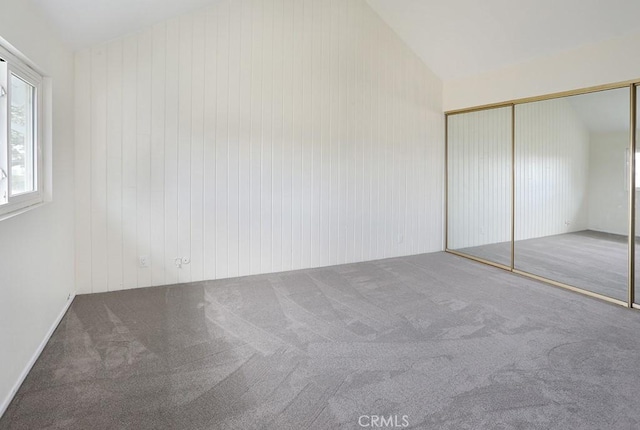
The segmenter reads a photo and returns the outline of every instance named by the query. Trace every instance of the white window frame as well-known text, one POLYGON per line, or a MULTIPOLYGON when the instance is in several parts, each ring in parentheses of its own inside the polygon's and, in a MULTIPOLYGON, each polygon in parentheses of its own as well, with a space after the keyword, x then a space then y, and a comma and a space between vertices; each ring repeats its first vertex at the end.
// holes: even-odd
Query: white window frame
POLYGON ((0 220, 44 203, 45 199, 45 171, 44 124, 46 120, 44 110, 45 78, 24 60, 15 55, 0 44, 0 58, 6 62, 6 76, 0 76, 0 86, 5 89, 6 94, 0 98, 0 214, 0 220), (34 191, 11 196, 11 188, 12 174, 11 169, 10 123, 11 89, 11 79, 15 76, 34 87, 35 91, 33 113, 35 126, 33 131, 34 135, 34 191), (7 202, 3 204, 5 191, 7 196, 7 202))

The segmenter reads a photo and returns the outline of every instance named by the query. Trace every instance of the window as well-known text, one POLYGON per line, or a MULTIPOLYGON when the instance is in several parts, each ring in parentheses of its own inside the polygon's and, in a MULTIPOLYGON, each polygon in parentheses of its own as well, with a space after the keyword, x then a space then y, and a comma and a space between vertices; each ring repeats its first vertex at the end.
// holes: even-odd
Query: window
POLYGON ((42 127, 42 76, 18 58, 0 47, 0 216, 43 202, 43 168, 42 127))

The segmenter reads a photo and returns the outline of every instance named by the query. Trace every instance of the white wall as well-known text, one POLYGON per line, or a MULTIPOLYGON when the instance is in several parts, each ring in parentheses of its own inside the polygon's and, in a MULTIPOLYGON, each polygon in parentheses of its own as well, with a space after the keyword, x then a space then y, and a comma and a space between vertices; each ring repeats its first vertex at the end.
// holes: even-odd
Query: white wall
POLYGON ((464 108, 546 94, 630 80, 640 79, 640 56, 636 55, 637 49, 640 44, 640 32, 638 34, 622 37, 537 59, 471 77, 444 81, 444 111, 464 108))
POLYGON ((599 231, 624 235, 628 235, 628 201, 627 156, 626 152, 629 144, 629 132, 592 133, 590 137, 589 208, 589 229, 599 231))
POLYGON ((583 230, 588 227, 589 136, 587 129, 567 99, 554 99, 539 102, 516 105, 515 139, 516 145, 515 161, 516 165, 515 183, 516 187, 515 212, 515 239, 520 240, 583 230))
POLYGON ((76 54, 77 162, 76 284, 83 293, 288 270, 440 250, 442 246, 443 125, 441 83, 362 0, 310 1, 270 0, 266 1, 221 1, 217 6, 159 24, 148 30, 82 51, 76 54), (139 255, 149 255, 151 268, 138 268, 139 255), (174 259, 189 256, 191 263, 176 269, 174 259))
POLYGON ((37 11, 30 6, 30 2, 22 0, 3 0, 0 16, 0 36, 38 65, 53 81, 53 202, 31 211, 0 222, 0 332, 0 413, 2 413, 22 373, 67 302, 68 295, 74 292, 73 197, 73 60, 72 53, 60 44, 56 35, 37 11))

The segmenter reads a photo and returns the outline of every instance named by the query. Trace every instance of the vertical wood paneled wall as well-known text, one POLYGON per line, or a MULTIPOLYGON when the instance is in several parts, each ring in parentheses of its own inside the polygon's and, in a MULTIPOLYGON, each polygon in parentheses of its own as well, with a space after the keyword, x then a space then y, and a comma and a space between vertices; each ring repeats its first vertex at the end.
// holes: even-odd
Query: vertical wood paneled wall
POLYGON ((448 248, 455 249, 511 241, 511 193, 512 115, 511 106, 448 116, 448 161, 449 165, 448 200, 449 210, 448 237, 448 248))
POLYGON ((515 142, 516 176, 515 239, 519 240, 583 230, 588 228, 589 137, 588 129, 578 116, 568 100, 564 99, 554 99, 516 106, 515 142))
POLYGON ((153 28, 76 53, 76 226, 76 279, 79 292, 95 292, 230 277, 344 263, 440 250, 442 246, 443 124, 441 83, 362 0, 225 0, 208 9, 157 24, 153 28), (139 267, 139 256, 149 256, 149 268, 139 267), (176 258, 187 258, 190 263, 177 267, 176 258))
MULTIPOLYGON (((545 101, 516 105, 515 120, 515 240, 521 240, 588 229, 589 159, 589 132, 567 99, 553 99, 545 101)), ((456 249, 510 241, 511 205, 511 107, 451 115, 448 120, 449 206, 448 234, 449 248, 456 249)))

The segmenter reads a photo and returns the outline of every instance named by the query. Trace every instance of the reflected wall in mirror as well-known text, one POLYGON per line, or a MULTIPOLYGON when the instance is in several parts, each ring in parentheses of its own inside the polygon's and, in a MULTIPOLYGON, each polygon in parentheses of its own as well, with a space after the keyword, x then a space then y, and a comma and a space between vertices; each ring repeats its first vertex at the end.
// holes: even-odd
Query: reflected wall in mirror
POLYGON ((512 107, 503 107, 494 109, 451 115, 447 119, 448 205, 447 247, 465 254, 503 265, 509 266, 511 261, 511 177, 512 155, 512 107))
POLYGON ((629 88, 616 89, 517 105, 515 113, 515 258, 514 265, 516 269, 616 299, 627 300, 628 230, 628 190, 629 88))

